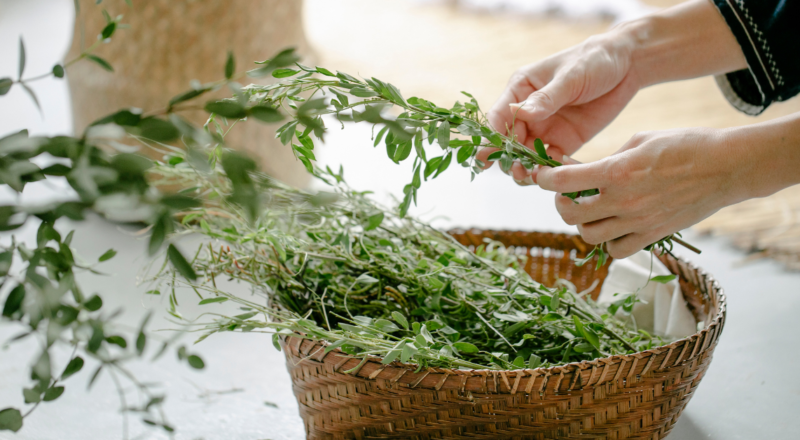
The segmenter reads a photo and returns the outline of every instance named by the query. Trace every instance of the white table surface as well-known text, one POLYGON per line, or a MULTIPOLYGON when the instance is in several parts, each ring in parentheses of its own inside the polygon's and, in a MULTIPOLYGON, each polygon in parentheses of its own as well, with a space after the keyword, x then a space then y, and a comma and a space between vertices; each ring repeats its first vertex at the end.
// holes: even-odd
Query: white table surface
MULTIPOLYGON (((794 373, 799 362, 800 308, 800 274, 787 272, 771 260, 739 265, 744 256, 719 239, 687 236, 705 252, 687 256, 716 277, 727 292, 729 317, 711 367, 670 438, 679 440, 796 439, 800 430, 800 376, 794 373)), ((205 358, 207 368, 199 373, 169 355, 154 363, 142 362, 131 367, 142 380, 160 382, 167 397, 165 409, 177 432, 174 439, 243 440, 303 438, 303 429, 282 354, 274 349, 267 335, 233 333, 216 335, 191 348, 205 358)), ((561 222, 552 204, 552 195, 535 188, 519 188, 498 172, 485 173, 470 184, 467 172, 450 172, 422 188, 416 213, 442 226, 468 226, 549 231, 575 231, 561 222)), ((135 325, 150 308, 158 312, 150 328, 169 328, 161 298, 143 295, 144 287, 136 285, 140 268, 146 263, 144 242, 132 236, 131 231, 95 218, 77 226, 78 253, 93 259, 112 246, 120 253, 103 267, 110 277, 80 276, 79 281, 86 292, 102 292, 106 310, 125 309, 120 322, 135 325)), ((122 438, 123 421, 111 379, 103 374, 88 393, 85 386, 92 371, 89 365, 66 382, 67 392, 57 401, 41 405, 26 421, 20 433, 0 432, 0 440, 73 440, 122 438)), ((374 190, 382 200, 389 191, 397 195, 410 176, 409 164, 398 166, 387 161, 381 148, 371 148, 365 126, 342 133, 334 130, 320 154, 322 163, 345 165, 345 175, 354 188, 374 190)), ((70 125, 65 84, 47 80, 36 85, 45 110, 42 118, 18 90, 0 99, 0 135, 28 126, 36 133, 49 134, 68 132, 70 125)), ((0 0, 0 76, 11 74, 17 66, 6 61, 16 57, 16 34, 26 31, 31 73, 47 70, 51 64, 42 53, 54 59, 62 49, 47 46, 46 39, 37 38, 24 14, 11 7, 23 2, 0 0)), ((32 344, 17 344, 0 351, 0 407, 23 406, 20 386, 26 383, 27 366, 38 351, 32 344)), ((167 439, 165 433, 147 428, 135 417, 129 419, 131 439, 167 439)), ((70 2, 33 0, 27 4, 52 6, 51 11, 68 14, 70 2)), ((184 294, 181 311, 188 316, 197 313, 196 298, 184 294)), ((20 331, 12 325, 0 323, 0 342, 20 331)), ((61 16, 48 31, 69 35, 61 16)), ((35 224, 16 233, 18 238, 33 239, 35 224)), ((45 190, 33 187, 25 196, 38 197, 45 190)), ((54 361, 63 363, 66 353, 54 361)))

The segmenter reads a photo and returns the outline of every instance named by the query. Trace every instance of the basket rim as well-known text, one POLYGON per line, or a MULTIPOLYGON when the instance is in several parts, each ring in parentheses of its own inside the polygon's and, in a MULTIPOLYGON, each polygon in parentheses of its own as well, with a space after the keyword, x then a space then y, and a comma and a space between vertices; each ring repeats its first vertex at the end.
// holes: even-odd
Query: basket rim
MULTIPOLYGON (((669 271, 687 281, 701 291, 704 283, 716 296, 716 313, 703 329, 691 335, 651 349, 629 354, 603 357, 544 368, 507 370, 491 369, 451 369, 433 366, 420 368, 420 364, 410 364, 397 361, 387 364, 381 364, 383 357, 372 355, 361 357, 345 354, 338 348, 323 354, 322 359, 332 353, 345 360, 337 369, 341 368, 350 360, 359 360, 359 366, 350 374, 355 375, 368 363, 375 362, 381 365, 369 377, 362 378, 373 380, 381 372, 390 367, 423 375, 412 383, 411 387, 440 389, 449 375, 494 377, 495 383, 498 375, 512 392, 516 392, 521 377, 528 375, 533 378, 541 376, 560 376, 563 381, 565 373, 593 368, 634 361, 650 357, 650 361, 641 374, 649 370, 655 357, 667 350, 671 352, 683 344, 682 350, 674 364, 691 359, 713 346, 709 341, 709 333, 716 342, 723 328, 727 309, 727 299, 723 289, 717 281, 706 271, 684 258, 670 255, 656 256, 661 259, 673 260, 680 265, 684 265, 698 277, 696 281, 666 265, 669 271), (422 380, 430 373, 442 373, 446 375, 437 386, 433 387, 421 385, 422 380), (698 340, 690 355, 684 358, 692 340, 698 340), (513 387, 508 381, 507 375, 517 379, 513 387), (697 350, 703 340, 703 350, 697 350)), ((297 346, 298 352, 303 341, 311 341, 314 346, 321 345, 320 349, 315 350, 309 349, 303 359, 313 358, 314 353, 329 345, 328 341, 305 338, 296 333, 280 337, 285 345, 289 345, 288 337, 299 339, 297 346)), ((492 230, 475 228, 453 228, 447 231, 515 232, 543 234, 566 238, 572 241, 577 237, 581 241, 579 235, 575 234, 529 231, 492 230)), ((711 292, 702 292, 711 306, 715 306, 711 292)), ((392 380, 397 381, 406 373, 402 373, 392 380)), ((670 357, 668 354, 664 360, 665 364, 670 357)), ((619 368, 617 376, 622 372, 619 368)))

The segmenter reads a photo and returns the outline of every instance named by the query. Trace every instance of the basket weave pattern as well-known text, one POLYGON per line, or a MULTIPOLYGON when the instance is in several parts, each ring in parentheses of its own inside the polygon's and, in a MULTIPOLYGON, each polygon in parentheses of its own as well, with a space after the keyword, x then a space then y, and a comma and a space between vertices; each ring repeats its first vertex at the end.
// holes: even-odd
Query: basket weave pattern
MULTIPOLYGON (((430 368, 415 372, 416 367, 395 362, 384 366, 379 358, 371 359, 357 368, 361 361, 335 350, 326 354, 322 343, 288 335, 282 342, 308 439, 520 439, 662 439, 669 433, 709 365, 725 321, 725 297, 719 285, 709 276, 689 263, 665 255, 661 260, 679 277, 684 295, 696 317, 707 325, 703 331, 665 346, 629 355, 608 357, 544 369, 501 371, 430 368)), ((575 235, 500 231, 459 230, 450 233, 464 245, 477 246, 487 237, 525 250, 529 257, 526 269, 535 279, 549 285, 558 278, 569 279, 580 290, 590 287, 595 279, 603 280, 607 274, 607 266, 596 271, 591 263, 577 268, 570 259, 584 254, 590 247, 575 235)))

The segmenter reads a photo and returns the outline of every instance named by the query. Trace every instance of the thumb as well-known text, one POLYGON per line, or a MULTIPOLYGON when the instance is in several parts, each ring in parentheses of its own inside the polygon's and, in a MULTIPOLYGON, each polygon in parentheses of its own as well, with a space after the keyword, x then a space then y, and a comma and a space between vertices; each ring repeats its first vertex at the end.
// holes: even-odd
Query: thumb
POLYGON ((530 94, 524 102, 517 104, 511 104, 512 108, 512 113, 516 112, 518 117, 527 122, 538 122, 548 118, 563 107, 574 101, 574 92, 575 88, 574 81, 562 76, 558 76, 542 88, 530 94))

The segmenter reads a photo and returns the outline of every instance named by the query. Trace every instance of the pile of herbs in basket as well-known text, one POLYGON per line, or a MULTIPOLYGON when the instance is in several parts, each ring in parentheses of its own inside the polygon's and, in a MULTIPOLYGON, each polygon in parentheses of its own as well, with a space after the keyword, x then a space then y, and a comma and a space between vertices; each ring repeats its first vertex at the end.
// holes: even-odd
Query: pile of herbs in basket
POLYGON ((609 310, 598 307, 588 296, 579 294, 567 280, 548 288, 533 280, 522 270, 526 255, 489 240, 472 251, 445 233, 411 217, 400 218, 396 210, 379 206, 364 193, 347 188, 341 173, 317 171, 332 191, 312 194, 279 183, 260 173, 248 173, 265 208, 253 222, 235 202, 235 185, 223 177, 224 169, 202 176, 181 163, 154 167, 162 183, 189 187, 206 198, 205 207, 184 212, 179 234, 196 233, 212 238, 197 248, 189 267, 163 265, 156 275, 155 291, 169 293, 171 311, 177 318, 175 287, 191 286, 209 312, 190 324, 201 340, 219 331, 270 332, 278 349, 278 335, 298 333, 309 339, 327 341, 327 351, 339 348, 345 353, 366 360, 369 355, 383 357, 383 363, 400 362, 449 368, 494 369, 538 368, 649 349, 664 342, 642 330, 635 331, 612 313, 621 307, 630 311, 636 297, 625 296, 609 310), (219 315, 213 305, 230 301, 239 303, 240 315, 219 315), (248 284, 251 289, 246 295, 230 294, 229 280, 248 284), (189 277, 174 276, 182 272, 189 277))

